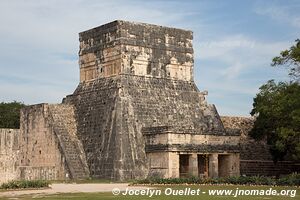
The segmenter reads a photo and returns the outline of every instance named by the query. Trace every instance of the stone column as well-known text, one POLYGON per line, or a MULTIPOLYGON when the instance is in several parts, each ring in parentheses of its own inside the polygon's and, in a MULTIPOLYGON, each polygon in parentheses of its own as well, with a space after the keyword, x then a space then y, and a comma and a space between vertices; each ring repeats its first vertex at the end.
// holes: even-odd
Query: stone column
POLYGON ((198 176, 198 162, 197 155, 198 154, 194 153, 190 155, 189 158, 189 174, 193 176, 198 176))
POLYGON ((169 177, 172 178, 179 178, 180 174, 179 173, 179 154, 174 152, 169 152, 169 177))
POLYGON ((218 176, 218 154, 216 153, 212 154, 210 154, 209 157, 209 177, 212 178, 217 178, 218 176))

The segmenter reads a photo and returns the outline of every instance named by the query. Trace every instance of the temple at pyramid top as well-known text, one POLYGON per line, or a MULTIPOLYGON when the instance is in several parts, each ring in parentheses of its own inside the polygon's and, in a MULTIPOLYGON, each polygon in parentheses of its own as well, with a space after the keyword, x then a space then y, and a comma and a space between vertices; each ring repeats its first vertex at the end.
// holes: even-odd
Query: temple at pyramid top
POLYGON ((91 81, 100 78, 115 76, 122 74, 178 80, 189 81, 193 81, 193 48, 192 43, 193 35, 192 31, 148 24, 123 21, 118 20, 83 32, 79 33, 80 41, 79 61, 80 67, 80 82, 91 81))

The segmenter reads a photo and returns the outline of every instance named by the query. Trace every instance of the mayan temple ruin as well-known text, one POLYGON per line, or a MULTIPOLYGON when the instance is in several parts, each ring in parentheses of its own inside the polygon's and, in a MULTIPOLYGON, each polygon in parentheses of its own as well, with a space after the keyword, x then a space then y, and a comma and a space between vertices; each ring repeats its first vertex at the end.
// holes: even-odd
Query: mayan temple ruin
POLYGON ((193 33, 187 30, 119 20, 79 33, 80 48, 79 52, 80 82, 73 94, 66 96, 60 104, 42 104, 27 106, 21 112, 20 129, 0 129, 0 144, 1 160, 0 173, 2 181, 14 179, 84 179, 90 177, 117 180, 124 180, 144 178, 149 176, 176 177, 198 176, 203 177, 222 177, 240 175, 273 175, 277 173, 291 173, 295 166, 292 162, 284 161, 273 164, 265 142, 255 142, 247 136, 254 119, 245 117, 220 117, 215 106, 206 102, 207 91, 199 91, 194 82, 193 33))

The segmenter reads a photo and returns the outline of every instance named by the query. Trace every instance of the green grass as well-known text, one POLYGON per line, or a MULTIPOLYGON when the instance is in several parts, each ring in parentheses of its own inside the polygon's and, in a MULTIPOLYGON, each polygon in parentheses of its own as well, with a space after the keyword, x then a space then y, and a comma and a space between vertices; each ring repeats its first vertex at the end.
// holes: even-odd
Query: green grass
MULTIPOLYGON (((39 199, 46 200, 58 200, 63 199, 82 200, 80 199, 89 200, 99 200, 97 199, 106 200, 112 200, 110 199, 117 200, 121 199, 134 200, 148 200, 152 199, 157 200, 178 200, 182 199, 187 200, 215 200, 213 199, 220 200, 229 200, 233 199, 242 200, 259 200, 270 199, 279 200, 283 199, 288 200, 288 199, 299 200, 300 198, 300 188, 292 187, 271 187, 279 191, 279 190, 286 189, 293 190, 297 190, 297 194, 295 198, 283 196, 240 196, 236 198, 232 196, 210 196, 206 193, 207 194, 201 194, 198 196, 165 196, 165 195, 149 197, 147 196, 125 196, 121 195, 115 196, 110 192, 102 193, 70 193, 50 195, 44 195, 46 194, 38 195, 32 195, 20 196, 16 198, 19 200, 39 199)), ((219 186, 205 185, 195 185, 191 186, 187 185, 182 185, 178 186, 173 186, 172 189, 184 189, 188 187, 194 189, 199 189, 206 192, 210 189, 230 189, 235 190, 236 188, 243 189, 269 189, 271 186, 245 186, 229 185, 225 186, 217 185, 219 186)), ((157 189, 163 190, 169 186, 158 186, 157 189)), ((0 200, 7 200, 12 198, 0 198, 0 200)))

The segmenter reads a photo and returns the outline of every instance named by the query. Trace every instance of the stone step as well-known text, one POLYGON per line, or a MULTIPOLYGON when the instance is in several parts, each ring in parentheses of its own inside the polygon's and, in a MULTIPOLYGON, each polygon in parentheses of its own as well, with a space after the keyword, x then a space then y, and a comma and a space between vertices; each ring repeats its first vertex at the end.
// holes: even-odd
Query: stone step
POLYGON ((79 178, 84 178, 88 177, 86 161, 82 161, 81 151, 78 146, 80 142, 76 136, 76 123, 73 110, 70 106, 61 105, 57 106, 56 105, 51 107, 51 112, 53 120, 54 129, 59 139, 64 152, 64 156, 66 157, 67 165, 69 166, 71 173, 71 177, 76 179, 79 178))

